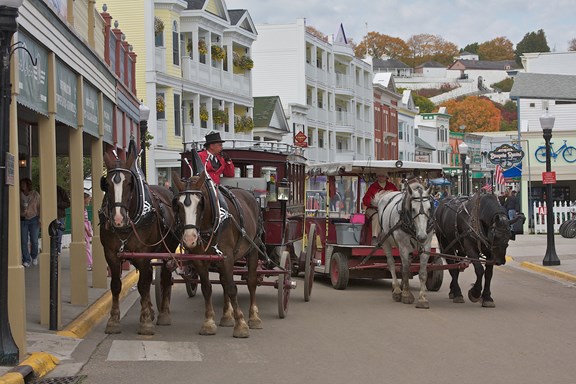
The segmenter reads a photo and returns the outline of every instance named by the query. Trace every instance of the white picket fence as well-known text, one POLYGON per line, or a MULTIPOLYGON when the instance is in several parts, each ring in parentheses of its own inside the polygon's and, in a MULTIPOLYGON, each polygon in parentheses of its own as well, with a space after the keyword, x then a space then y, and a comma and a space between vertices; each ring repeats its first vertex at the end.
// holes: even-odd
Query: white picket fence
MULTIPOLYGON (((574 213, 574 208, 570 202, 553 202, 554 222, 554 229, 555 233, 559 233, 559 227, 563 222, 572 218, 574 213)), ((534 222, 534 230, 536 234, 541 233, 547 233, 547 217, 546 202, 534 202, 533 216, 534 222)))

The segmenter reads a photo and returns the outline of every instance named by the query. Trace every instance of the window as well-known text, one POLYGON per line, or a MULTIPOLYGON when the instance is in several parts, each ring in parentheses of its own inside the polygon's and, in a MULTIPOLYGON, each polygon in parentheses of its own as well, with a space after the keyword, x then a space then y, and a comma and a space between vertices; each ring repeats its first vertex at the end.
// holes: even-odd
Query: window
POLYGON ((158 47, 163 47, 164 45, 164 33, 163 31, 155 35, 155 46, 158 47))
POLYGON ((163 93, 157 93, 157 102, 156 100, 157 108, 157 119, 160 120, 164 120, 166 115, 165 112, 166 103, 165 98, 165 94, 163 93))
POLYGON ((178 30, 178 26, 176 21, 174 21, 173 24, 173 31, 172 35, 173 39, 172 45, 173 55, 173 64, 176 65, 180 65, 180 52, 179 54, 180 46, 180 42, 178 30))
POLYGON ((404 136, 403 134, 404 132, 404 124, 402 121, 399 125, 398 134, 398 138, 399 140, 403 140, 404 136))
POLYGON ((175 128, 174 132, 175 136, 181 136, 181 100, 180 102, 181 96, 178 94, 174 94, 174 120, 175 128))

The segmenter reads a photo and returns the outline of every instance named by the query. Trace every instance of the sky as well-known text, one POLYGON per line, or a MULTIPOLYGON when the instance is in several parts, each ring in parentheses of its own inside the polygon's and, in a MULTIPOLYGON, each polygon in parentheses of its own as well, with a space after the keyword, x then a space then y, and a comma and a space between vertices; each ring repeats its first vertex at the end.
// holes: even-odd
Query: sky
POLYGON ((307 23, 327 35, 336 35, 340 24, 343 24, 346 35, 357 43, 361 41, 367 32, 377 32, 406 40, 413 35, 425 33, 438 35, 462 48, 471 43, 482 43, 498 37, 507 37, 515 46, 528 33, 544 29, 549 47, 553 51, 562 52, 567 50, 569 40, 576 38, 576 0, 368 0, 224 0, 228 9, 248 9, 254 24, 289 24, 300 18, 305 18, 307 23))

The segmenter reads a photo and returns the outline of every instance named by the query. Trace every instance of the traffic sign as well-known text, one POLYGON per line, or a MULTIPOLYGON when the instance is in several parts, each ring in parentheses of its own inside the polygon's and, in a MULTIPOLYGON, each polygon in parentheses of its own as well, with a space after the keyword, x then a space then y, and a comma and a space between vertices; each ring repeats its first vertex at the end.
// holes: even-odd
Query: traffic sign
POLYGON ((542 183, 545 184, 555 184, 556 182, 556 174, 553 170, 552 172, 542 172, 542 183))

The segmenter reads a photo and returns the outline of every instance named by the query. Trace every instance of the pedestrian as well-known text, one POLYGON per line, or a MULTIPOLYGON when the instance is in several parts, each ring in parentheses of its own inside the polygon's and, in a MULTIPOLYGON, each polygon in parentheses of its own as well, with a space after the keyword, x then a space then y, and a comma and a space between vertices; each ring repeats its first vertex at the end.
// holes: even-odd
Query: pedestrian
POLYGON ((40 219, 40 194, 32 189, 32 181, 28 178, 23 178, 20 182, 20 215, 21 237, 22 266, 26 267, 38 264, 38 260, 40 219))
POLYGON ((377 193, 381 191, 398 191, 398 189, 390 180, 387 174, 379 174, 376 181, 370 185, 362 199, 362 203, 364 208, 367 221, 371 222, 372 228, 372 244, 377 244, 377 238, 379 237, 381 230, 378 214, 378 207, 372 204, 372 200, 377 193))
POLYGON ((92 254, 92 246, 91 246, 93 235, 93 230, 91 222, 88 215, 87 207, 90 203, 92 195, 90 190, 84 189, 84 215, 85 241, 86 245, 87 265, 87 270, 90 271, 92 270, 92 265, 93 261, 92 254))
POLYGON ((230 157, 222 151, 224 140, 222 140, 218 132, 211 132, 205 136, 205 141, 204 146, 205 150, 198 152, 198 154, 203 164, 205 165, 206 171, 215 184, 220 185, 220 176, 230 177, 234 177, 234 165, 230 157))
POLYGON ((64 233, 65 225, 66 213, 66 209, 70 207, 70 200, 68 194, 64 188, 57 186, 57 220, 59 224, 58 229, 56 241, 57 245, 57 252, 59 256, 61 254, 62 242, 62 237, 64 233))
POLYGON ((506 200, 504 207, 506 210, 508 214, 509 220, 511 220, 515 218, 517 213, 518 204, 516 196, 516 191, 512 190, 510 194, 506 200))

